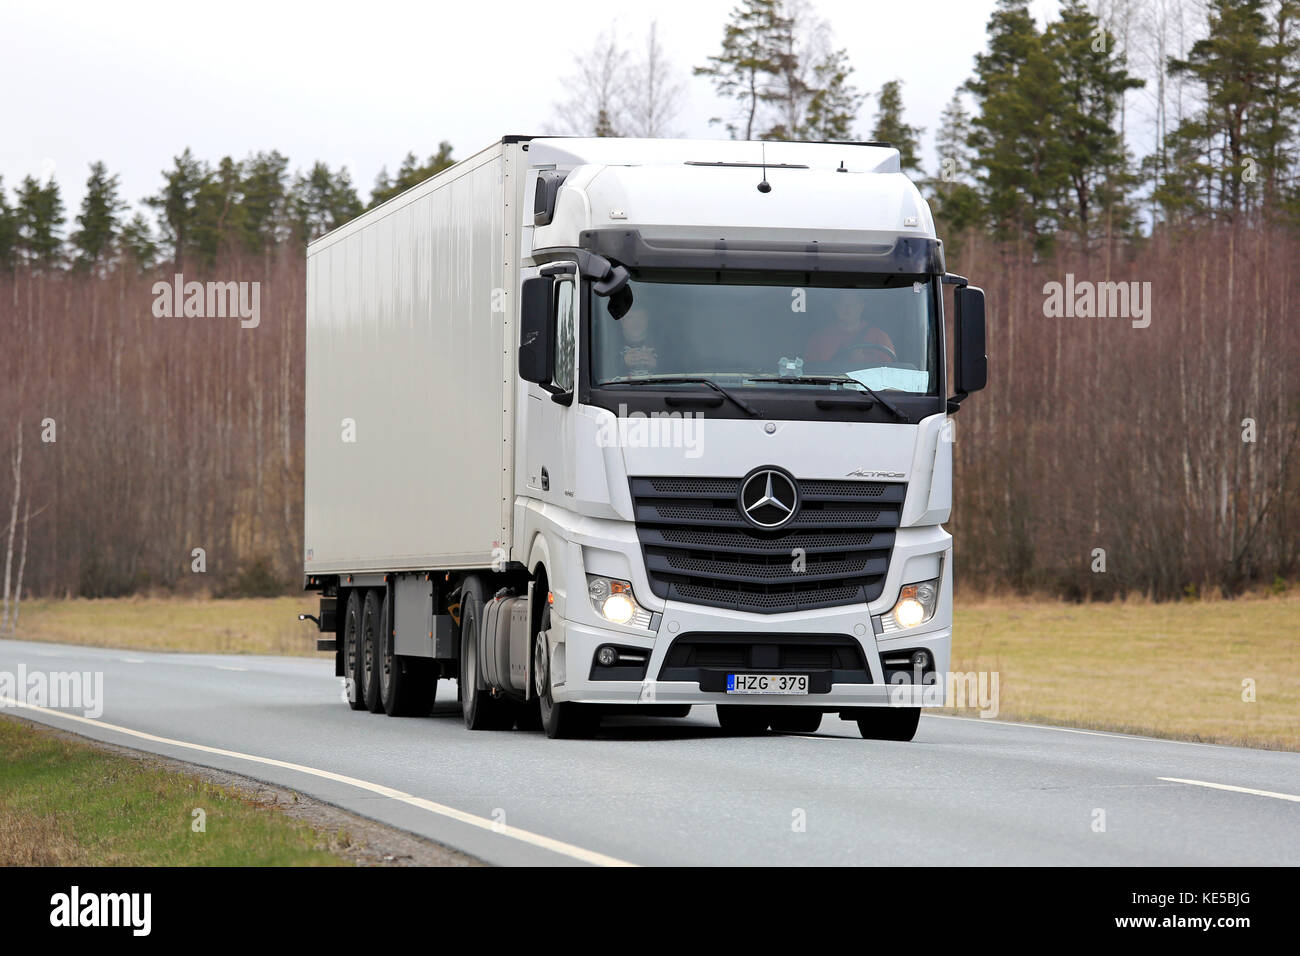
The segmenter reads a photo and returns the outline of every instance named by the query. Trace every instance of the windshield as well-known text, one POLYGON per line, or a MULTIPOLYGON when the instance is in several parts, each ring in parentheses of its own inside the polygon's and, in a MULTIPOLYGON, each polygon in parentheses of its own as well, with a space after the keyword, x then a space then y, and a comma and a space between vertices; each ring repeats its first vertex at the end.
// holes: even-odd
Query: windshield
POLYGON ((730 387, 767 387, 782 383, 794 388, 848 388, 927 395, 938 394, 933 279, 909 277, 824 279, 820 285, 774 284, 774 276, 751 282, 729 276, 723 281, 704 281, 691 277, 653 278, 644 276, 629 283, 633 298, 630 310, 617 321, 609 313, 610 300, 593 295, 591 302, 592 383, 598 385, 647 381, 663 377, 706 377, 730 387))

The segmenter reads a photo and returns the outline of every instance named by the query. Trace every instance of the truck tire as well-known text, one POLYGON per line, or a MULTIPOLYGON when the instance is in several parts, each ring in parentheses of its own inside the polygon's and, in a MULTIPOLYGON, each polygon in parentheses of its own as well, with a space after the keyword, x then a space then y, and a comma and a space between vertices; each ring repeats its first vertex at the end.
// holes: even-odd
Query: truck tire
POLYGON ((533 669, 539 716, 542 728, 548 737, 554 739, 590 736, 599 725, 599 714, 593 707, 572 702, 554 702, 552 694, 549 647, 546 635, 549 630, 549 608, 543 614, 543 625, 534 637, 534 654, 533 669))
MULTIPOLYGON (((379 659, 379 680, 382 709, 389 716, 427 716, 432 710, 436 698, 437 673, 433 659, 397 655, 395 651, 395 634, 393 629, 387 629, 381 640, 381 651, 379 659)), ((385 597, 383 619, 387 620, 386 606, 389 600, 385 597)))
POLYGON ((918 728, 921 708, 880 707, 858 712, 857 722, 861 736, 866 739, 883 740, 906 742, 913 739, 918 728))
POLYGON ((716 709, 720 727, 728 733, 742 735, 755 735, 765 733, 772 718, 771 709, 764 707, 717 704, 716 709))
POLYGON ((480 630, 483 614, 482 584, 477 577, 469 576, 462 583, 460 595, 460 653, 459 686, 463 717, 468 730, 508 730, 513 727, 515 718, 513 703, 507 699, 494 698, 487 692, 478 687, 478 665, 480 646, 480 630))
POLYGON ((342 652, 344 657, 344 665, 343 669, 349 707, 353 710, 365 710, 364 698, 361 692, 361 596, 356 589, 348 591, 343 628, 342 652))
POLYGON ((373 713, 383 712, 380 699, 378 666, 380 649, 379 644, 385 629, 382 600, 377 589, 368 589, 366 593, 362 608, 360 649, 361 665, 361 677, 359 692, 366 708, 373 713))
POLYGON ((780 733, 811 734, 816 732, 820 727, 823 715, 821 711, 815 709, 802 707, 782 707, 774 710, 770 725, 772 730, 780 733))

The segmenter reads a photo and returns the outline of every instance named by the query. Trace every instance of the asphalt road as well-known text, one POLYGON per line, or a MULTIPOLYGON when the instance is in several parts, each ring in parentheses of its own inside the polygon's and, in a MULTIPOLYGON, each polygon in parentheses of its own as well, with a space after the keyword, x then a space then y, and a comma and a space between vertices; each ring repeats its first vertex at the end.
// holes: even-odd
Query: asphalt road
POLYGON ((328 659, 170 654, 0 641, 0 672, 103 672, 103 713, 92 721, 76 710, 0 708, 78 734, 272 782, 500 864, 755 864, 904 865, 909 864, 1300 865, 1300 755, 951 717, 924 716, 916 740, 908 744, 861 740, 854 725, 828 716, 817 735, 724 736, 710 707, 697 707, 686 720, 614 718, 594 740, 550 740, 535 732, 468 732, 461 721, 453 682, 441 682, 435 716, 413 720, 349 711, 328 659))

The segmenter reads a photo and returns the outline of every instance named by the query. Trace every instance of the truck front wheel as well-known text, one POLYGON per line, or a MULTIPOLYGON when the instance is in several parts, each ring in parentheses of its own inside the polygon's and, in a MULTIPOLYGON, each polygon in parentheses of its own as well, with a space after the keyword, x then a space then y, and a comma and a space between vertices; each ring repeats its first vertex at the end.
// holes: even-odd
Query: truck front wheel
POLYGON ((594 731, 598 723, 598 716, 592 707, 572 702, 557 702, 553 701, 549 647, 547 635, 549 628, 549 609, 544 612, 543 626, 535 635, 533 669, 539 714, 542 727, 549 738, 566 738, 588 736, 594 731))
POLYGON ((918 727, 922 708, 886 707, 859 710, 857 722, 861 736, 866 739, 885 740, 905 742, 913 740, 918 727))

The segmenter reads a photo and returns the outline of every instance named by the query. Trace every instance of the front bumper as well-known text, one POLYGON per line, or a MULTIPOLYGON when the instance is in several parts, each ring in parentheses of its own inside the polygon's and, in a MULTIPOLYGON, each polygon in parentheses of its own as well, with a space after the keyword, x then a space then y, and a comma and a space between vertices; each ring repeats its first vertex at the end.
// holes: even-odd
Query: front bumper
POLYGON ((639 639, 622 632, 570 622, 553 622, 551 633, 554 700, 602 704, 714 704, 819 706, 829 710, 861 706, 888 706, 900 700, 895 687, 887 683, 880 655, 891 648, 928 649, 940 680, 948 672, 952 628, 946 623, 932 627, 922 626, 886 640, 875 635, 866 605, 782 617, 788 620, 775 621, 770 617, 668 603, 658 637, 639 639), (824 682, 829 689, 804 695, 732 695, 719 690, 705 690, 696 680, 662 680, 660 676, 674 638, 691 634, 769 635, 775 631, 795 639, 800 635, 848 635, 859 647, 870 675, 870 682, 824 682), (650 653, 644 680, 593 680, 592 660, 599 646, 606 644, 643 648, 650 653))

